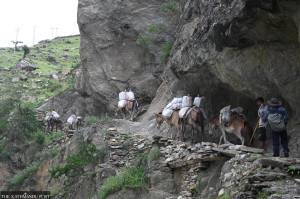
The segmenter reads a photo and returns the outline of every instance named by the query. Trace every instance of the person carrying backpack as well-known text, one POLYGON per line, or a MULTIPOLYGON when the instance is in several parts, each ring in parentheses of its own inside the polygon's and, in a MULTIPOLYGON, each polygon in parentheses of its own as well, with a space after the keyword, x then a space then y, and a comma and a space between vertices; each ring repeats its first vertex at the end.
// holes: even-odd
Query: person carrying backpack
POLYGON ((283 107, 282 106, 282 102, 275 98, 273 98, 267 101, 267 103, 270 107, 267 111, 263 113, 262 118, 261 118, 263 122, 268 122, 271 131, 273 144, 273 153, 274 151, 273 157, 279 157, 279 151, 280 153, 279 147, 280 143, 279 141, 281 138, 281 143, 284 150, 284 155, 285 157, 289 157, 288 141, 286 127, 289 116, 285 108, 283 107))

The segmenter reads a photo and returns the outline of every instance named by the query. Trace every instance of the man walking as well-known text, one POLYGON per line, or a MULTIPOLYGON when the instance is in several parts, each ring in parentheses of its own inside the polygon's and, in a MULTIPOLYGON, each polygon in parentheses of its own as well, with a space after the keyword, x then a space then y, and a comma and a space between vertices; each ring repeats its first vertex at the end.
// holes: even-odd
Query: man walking
POLYGON ((259 123, 259 134, 260 148, 263 149, 264 149, 264 153, 267 153, 266 142, 266 128, 268 123, 262 121, 261 116, 268 110, 268 106, 264 104, 264 98, 260 97, 259 96, 256 100, 256 102, 259 107, 258 111, 259 123))
POLYGON ((280 153, 279 147, 280 143, 279 141, 281 138, 281 143, 284 150, 284 155, 285 157, 289 157, 288 141, 286 127, 289 116, 285 108, 283 107, 282 106, 282 102, 275 98, 273 98, 269 100, 268 99, 267 103, 270 107, 262 116, 262 120, 263 122, 267 122, 269 123, 272 136, 273 146, 273 153, 274 151, 273 157, 279 157, 279 151, 280 153))

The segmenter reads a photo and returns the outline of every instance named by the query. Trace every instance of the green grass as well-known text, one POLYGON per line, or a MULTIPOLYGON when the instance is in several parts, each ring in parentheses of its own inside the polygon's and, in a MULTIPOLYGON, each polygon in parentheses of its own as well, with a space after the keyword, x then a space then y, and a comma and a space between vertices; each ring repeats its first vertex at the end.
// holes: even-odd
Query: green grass
POLYGON ((50 190, 50 198, 52 198, 58 194, 59 192, 59 191, 55 189, 51 189, 53 190, 50 190))
POLYGON ((148 164, 157 159, 159 159, 159 158, 161 154, 160 153, 160 149, 158 147, 154 147, 156 148, 152 149, 150 153, 149 153, 147 158, 148 164))
MULTIPOLYGON (((40 43, 30 48, 30 53, 25 58, 39 68, 32 73, 39 73, 39 76, 31 77, 26 72, 21 70, 16 73, 1 71, 0 70, 1 78, 8 81, 0 85, 0 94, 6 93, 7 90, 11 90, 7 87, 13 87, 24 92, 21 99, 26 101, 34 99, 37 102, 43 102, 48 99, 67 89, 70 85, 74 85, 75 74, 71 72, 68 76, 62 75, 58 78, 61 79, 66 78, 65 82, 53 79, 49 80, 50 75, 59 72, 63 74, 72 69, 77 69, 82 64, 79 57, 80 37, 76 36, 77 37, 61 38, 55 39, 47 43, 40 43), (25 82, 20 81, 12 84, 11 79, 15 77, 19 77, 23 75, 27 76, 28 80, 25 82), (55 65, 47 60, 48 56, 54 57, 59 64, 55 65), (36 80, 41 80, 41 83, 36 83, 36 80), (31 98, 27 97, 31 95, 31 98)), ((8 68, 13 70, 18 61, 23 55, 23 51, 13 53, 13 48, 1 48, 0 53, 0 69, 8 68)), ((21 46, 19 46, 20 50, 21 46)))
POLYGON ((100 189, 98 196, 98 199, 103 199, 107 197, 110 194, 118 190, 126 188, 138 189, 139 188, 145 188, 147 187, 147 183, 144 176, 145 170, 143 167, 137 167, 135 168, 123 167, 117 176, 111 176, 107 178, 105 182, 100 189))
POLYGON ((51 174, 51 178, 58 178, 63 175, 65 175, 69 177, 73 177, 84 171, 83 170, 84 166, 85 166, 91 163, 96 162, 104 155, 100 150, 95 147, 95 145, 91 145, 85 144, 79 152, 68 157, 66 160, 67 163, 62 167, 58 166, 53 170, 49 171, 51 174))
POLYGON ((36 172, 40 165, 40 163, 36 163, 26 167, 26 168, 22 173, 13 178, 6 181, 6 186, 7 190, 15 189, 21 185, 29 176, 35 172, 36 172))
POLYGON ((95 116, 90 116, 86 118, 85 121, 84 125, 87 126, 88 126, 94 123, 101 121, 100 118, 99 118, 95 116))
POLYGON ((65 132, 55 132, 54 134, 46 138, 45 142, 44 143, 45 147, 46 145, 47 147, 51 140, 53 140, 55 138, 61 137, 65 135, 65 132))

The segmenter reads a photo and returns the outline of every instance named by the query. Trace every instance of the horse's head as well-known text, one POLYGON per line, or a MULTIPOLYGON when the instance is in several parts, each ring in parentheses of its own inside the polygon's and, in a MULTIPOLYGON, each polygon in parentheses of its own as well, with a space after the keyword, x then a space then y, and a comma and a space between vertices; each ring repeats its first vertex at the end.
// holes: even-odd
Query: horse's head
POLYGON ((219 125, 219 117, 215 117, 211 119, 210 118, 209 125, 209 134, 211 138, 213 135, 213 130, 215 130, 219 125))
POLYGON ((160 129, 160 127, 163 121, 162 113, 161 112, 156 114, 155 112, 156 117, 157 129, 160 129))
POLYGON ((231 110, 231 105, 229 105, 225 107, 220 110, 220 116, 219 120, 220 118, 220 123, 225 122, 229 122, 231 118, 231 113, 230 108, 231 110))

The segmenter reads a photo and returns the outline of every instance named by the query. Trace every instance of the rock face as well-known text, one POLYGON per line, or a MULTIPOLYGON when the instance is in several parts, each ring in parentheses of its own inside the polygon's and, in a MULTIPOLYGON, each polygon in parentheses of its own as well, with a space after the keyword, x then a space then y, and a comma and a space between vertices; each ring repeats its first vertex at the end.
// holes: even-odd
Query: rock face
POLYGON ((226 90, 233 90, 253 100, 258 96, 262 96, 268 99, 274 96, 283 100, 291 113, 296 115, 299 108, 299 93, 300 89, 299 78, 299 66, 300 56, 298 52, 300 38, 299 33, 299 17, 300 3, 293 1, 265 1, 259 0, 253 1, 245 0, 243 1, 228 1, 224 2, 216 1, 181 1, 182 22, 178 37, 173 48, 173 52, 168 65, 168 70, 165 81, 169 81, 172 87, 168 89, 175 93, 179 90, 190 93, 199 92, 209 96, 211 101, 217 94, 219 99, 228 103, 235 103, 234 100, 226 100, 226 93, 220 93, 220 85, 226 85, 230 87, 226 90), (212 91, 206 89, 214 87, 212 91))
MULTIPOLYGON (((145 176, 148 185, 143 189, 115 189, 106 197, 111 199, 124 198, 162 199, 199 198, 216 199, 218 195, 224 197, 229 194, 232 198, 257 198, 260 194, 265 192, 269 195, 281 192, 281 198, 288 198, 299 195, 299 185, 296 174, 290 172, 299 172, 300 164, 299 159, 289 158, 277 158, 265 157, 252 148, 246 148, 239 145, 229 146, 223 145, 216 149, 217 143, 205 142, 194 144, 180 142, 158 135, 151 137, 147 135, 150 129, 144 130, 149 124, 135 122, 115 120, 110 120, 97 123, 75 132, 73 136, 64 136, 56 138, 50 141, 44 154, 51 153, 53 154, 41 162, 36 172, 26 178, 19 188, 21 190, 55 190, 60 193, 54 198, 89 198, 99 196, 99 190, 105 186, 107 177, 118 175, 125 166, 134 167, 140 164, 145 168, 145 176), (55 169, 59 164, 62 168, 67 163, 67 157, 80 153, 80 148, 86 144, 93 144, 104 154, 97 162, 91 162, 83 167, 83 172, 78 171, 72 178, 68 178, 64 175, 56 179, 50 179, 50 171, 55 169), (235 155, 228 155, 228 150, 235 151, 235 155), (68 184, 71 180, 72 184, 68 184)), ((1 173, 0 180, 7 176, 8 168, 0 164, 1 173)))
POLYGON ((144 34, 150 25, 161 23, 168 26, 167 20, 163 17, 160 9, 165 2, 155 1, 140 2, 134 0, 129 2, 119 1, 106 1, 98 2, 89 0, 79 0, 78 21, 81 33, 81 55, 83 66, 82 79, 88 94, 102 106, 112 108, 111 104, 117 102, 117 95, 119 91, 130 88, 140 97, 156 98, 150 107, 150 112, 144 119, 148 120, 153 112, 160 111, 170 98, 186 94, 206 96, 208 113, 214 116, 224 105, 243 106, 247 116, 252 119, 257 118, 251 109, 256 109, 253 100, 262 95, 266 99, 277 97, 283 100, 284 104, 292 115, 296 115, 300 105, 299 100, 299 66, 300 56, 298 52, 299 42, 299 12, 300 7, 299 2, 275 0, 269 1, 255 0, 231 1, 221 2, 217 0, 207 2, 201 1, 179 1, 181 15, 175 41, 163 78, 163 83, 155 96, 155 91, 161 82, 156 76, 162 70, 159 66, 159 58, 161 54, 160 45, 167 40, 167 36, 163 35, 160 40, 149 46, 142 46, 136 42, 139 35, 144 34))
MULTIPOLYGON (((148 102, 152 101, 146 114, 139 118, 140 121, 148 121, 154 117, 153 113, 160 112, 167 103, 174 97, 181 97, 187 94, 194 96, 200 95, 206 97, 205 109, 209 117, 216 116, 221 108, 230 104, 234 107, 240 106, 244 108, 244 113, 252 125, 256 125, 257 115, 257 107, 254 101, 257 97, 262 96, 267 100, 273 97, 279 98, 287 109, 292 118, 287 129, 289 135, 299 137, 299 132, 300 86, 299 74, 300 74, 299 34, 300 2, 291 0, 254 0, 204 1, 200 0, 190 1, 181 0, 177 1, 180 8, 180 18, 175 35, 174 44, 165 67, 161 69, 159 62, 159 58, 162 54, 160 46, 169 39, 167 35, 160 35, 160 39, 155 38, 155 42, 147 47, 136 42, 139 35, 146 34, 148 26, 160 23, 169 27, 168 21, 162 14, 161 9, 165 2, 152 0, 144 3, 136 0, 126 1, 106 1, 80 0, 78 10, 78 22, 81 34, 81 47, 80 51, 83 69, 79 77, 78 92, 90 96, 94 106, 102 112, 112 110, 120 90, 131 89, 135 92, 137 97, 144 97, 148 102)), ((293 144, 299 145, 299 139, 292 139, 293 144)), ((291 153, 298 154, 297 149, 291 153)))
POLYGON ((161 51, 158 44, 164 41, 166 36, 162 34, 162 41, 152 44, 148 49, 136 42, 139 35, 145 33, 150 25, 161 23, 166 24, 161 13, 161 1, 157 0, 145 1, 100 1, 80 0, 78 8, 78 23, 80 28, 81 38, 81 45, 80 52, 83 69, 82 73, 84 80, 84 86, 87 90, 87 94, 92 96, 102 108, 112 110, 118 99, 118 93, 126 89, 131 89, 137 98, 153 99, 156 91, 161 82, 159 75, 161 71, 159 58, 161 51))

